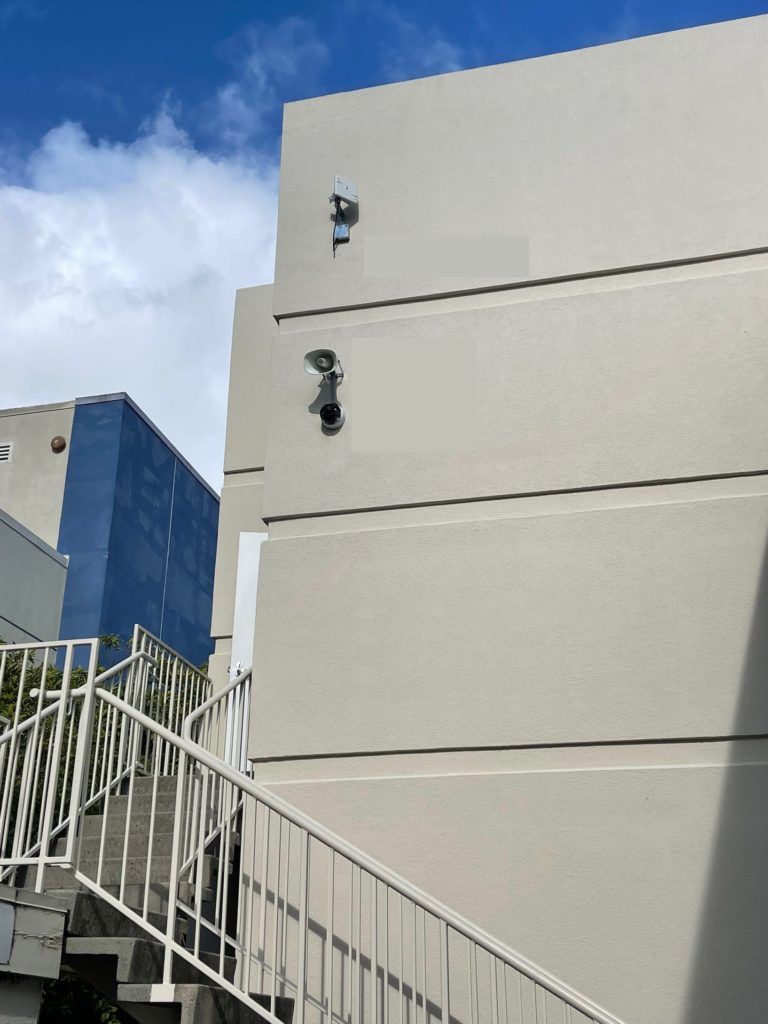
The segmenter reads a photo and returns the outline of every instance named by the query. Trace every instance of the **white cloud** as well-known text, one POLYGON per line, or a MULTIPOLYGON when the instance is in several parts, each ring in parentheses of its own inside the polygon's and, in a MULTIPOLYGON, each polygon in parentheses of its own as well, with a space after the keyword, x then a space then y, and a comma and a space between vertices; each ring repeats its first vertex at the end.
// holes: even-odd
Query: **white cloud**
POLYGON ((43 7, 34 0, 5 0, 5 2, 0 2, 0 23, 8 22, 16 16, 25 17, 32 20, 38 20, 43 17, 47 12, 43 7))
POLYGON ((396 6, 390 3, 373 3, 369 9, 391 28, 394 33, 394 41, 382 49, 382 72, 389 81, 396 81, 460 70, 467 66, 463 49, 448 39, 435 25, 417 24, 407 19, 396 6))
POLYGON ((229 146, 242 147, 264 132, 283 95, 301 85, 303 95, 309 91, 329 59, 330 52, 313 22, 291 15, 276 26, 248 25, 229 41, 223 50, 233 69, 234 77, 220 88, 207 109, 209 125, 215 136, 229 146))
POLYGON ((195 466, 217 488, 221 479, 231 325, 235 288, 270 281, 273 274, 277 171, 271 160, 243 151, 218 159, 197 150, 165 107, 131 145, 92 140, 76 123, 64 123, 48 133, 24 163, 0 151, 0 348, 3 354, 0 407, 41 403, 106 392, 127 391, 195 466))

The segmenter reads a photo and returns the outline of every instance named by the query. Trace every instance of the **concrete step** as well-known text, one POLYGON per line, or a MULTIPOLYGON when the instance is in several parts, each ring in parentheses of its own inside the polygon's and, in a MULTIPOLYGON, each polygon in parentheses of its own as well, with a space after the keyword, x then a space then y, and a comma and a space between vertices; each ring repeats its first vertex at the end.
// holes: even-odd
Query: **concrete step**
MULTIPOLYGON (((178 781, 177 776, 159 776, 157 779, 157 790, 158 794, 171 794, 175 795, 177 789, 178 781)), ((155 781, 152 776, 145 777, 137 776, 134 780, 134 793, 149 796, 151 797, 155 781)))
MULTIPOLYGON (((180 1009, 179 1024, 263 1024, 264 1018, 227 991, 209 984, 205 985, 176 984, 174 988, 174 1003, 167 1004, 149 1003, 151 989, 145 985, 118 985, 117 996, 119 1003, 126 1011, 139 1019, 153 1022, 157 1019, 143 1015, 138 1007, 145 1004, 155 1011, 164 1005, 169 1009, 176 1004, 180 1009)), ((286 1024, 292 1024, 294 999, 277 996, 276 1001, 275 1016, 286 1024)), ((254 1000, 268 1008, 270 1004, 269 996, 253 995, 254 1000)))
MULTIPOLYGON (((156 984, 162 982, 164 955, 163 945, 148 938, 104 936, 68 936, 65 941, 64 957, 69 965, 74 958, 85 957, 116 957, 115 979, 118 984, 156 984)), ((194 965, 184 958, 175 956, 172 964, 174 982, 183 983, 202 984, 207 980, 194 965)), ((202 961, 218 971, 219 959, 215 954, 202 952, 198 955, 202 961)), ((224 974, 228 981, 234 977, 235 959, 230 956, 224 958, 224 974)))
MULTIPOLYGON (((149 831, 137 832, 131 829, 128 841, 128 857, 147 857, 149 846, 149 831)), ((95 864, 98 858, 101 842, 101 834, 83 836, 80 846, 80 855, 83 862, 95 864)), ((173 833, 154 833, 152 842, 152 851, 153 861, 158 857, 170 857, 172 853, 173 833)), ((104 857, 109 858, 121 858, 123 854, 124 834, 106 833, 104 840, 104 857)), ((66 841, 61 840, 55 844, 54 852, 58 855, 65 853, 66 841)))
MULTIPOLYGON (((152 986, 161 983, 164 957, 163 945, 94 893, 71 889, 55 891, 56 898, 69 910, 63 961, 67 967, 80 973, 139 1024, 262 1024, 264 1018, 214 982, 184 957, 173 956, 173 997, 167 1002, 152 1001, 152 986)), ((292 1021, 294 1000, 278 995, 274 1015, 286 1024, 292 1021)), ((201 961, 216 969, 220 967, 217 953, 201 953, 201 961)), ((225 977, 232 979, 237 961, 230 955, 224 962, 225 977)), ((165 916, 149 913, 148 922, 164 931, 165 916)), ((270 1005, 269 996, 252 994, 252 998, 268 1009, 270 1005)), ((182 923, 178 922, 177 941, 181 941, 182 923)))
MULTIPOLYGON (((140 855, 127 858, 124 872, 122 856, 104 857, 100 879, 100 884, 107 886, 118 884, 124 879, 126 885, 140 885, 145 882, 147 871, 147 857, 140 855)), ((98 843, 91 854, 82 853, 79 863, 79 870, 90 879, 96 880, 98 869, 98 843)), ((151 879, 169 880, 171 865, 171 856, 153 857, 151 864, 151 879)), ((205 870, 203 885, 208 887, 211 877, 210 858, 205 858, 204 864, 205 870)), ((54 867, 46 871, 47 884, 54 885, 56 875, 49 879, 49 874, 63 869, 54 867)))
MULTIPOLYGON (((122 856, 104 857, 99 883, 107 887, 120 884, 123 879, 126 886, 141 885, 146 881, 148 860, 145 855, 128 856, 124 872, 122 856)), ((171 856, 153 856, 150 868, 150 881, 161 880, 167 885, 171 870, 171 856)), ((80 872, 93 881, 97 881, 98 867, 98 843, 92 855, 82 854, 78 865, 80 872)), ((202 888, 210 888, 214 882, 213 867, 215 862, 213 857, 204 857, 203 862, 202 888)), ((67 886, 58 885, 56 872, 69 870, 64 868, 52 867, 46 870, 46 888, 51 887, 62 888, 67 886)))
MULTIPOLYGON (((111 820, 122 815, 124 817, 127 811, 129 800, 129 795, 110 795, 107 817, 111 820)), ((145 793, 133 793, 131 814, 151 814, 152 801, 151 790, 145 793)), ((176 801, 176 792, 165 791, 157 794, 155 801, 155 811, 175 811, 176 801)))
MULTIPOLYGON (((44 888, 46 892, 75 889, 82 892, 92 891, 77 881, 72 872, 66 868, 55 866, 46 869, 44 888)), ((164 879, 160 876, 150 882, 147 903, 148 911, 165 914, 168 907, 168 875, 164 879)), ((126 905, 141 912, 143 908, 145 895, 145 884, 126 884, 123 896, 126 905)), ((179 896, 186 904, 192 904, 195 899, 195 889, 189 882, 181 882, 179 889, 179 896)), ((119 898, 120 892, 120 883, 103 884, 104 889, 109 895, 119 898)), ((205 886, 202 890, 202 900, 207 903, 215 898, 214 888, 205 886)), ((24 884, 32 889, 35 885, 36 874, 33 869, 28 875, 24 884)))
MULTIPOLYGON (((139 807, 133 806, 130 822, 131 833, 147 835, 149 831, 152 816, 149 810, 143 810, 139 807)), ((169 834, 173 832, 175 817, 175 810, 165 810, 154 814, 154 833, 159 834, 169 834)), ((101 834, 104 819, 102 815, 93 814, 85 817, 83 824, 83 837, 97 836, 101 834)), ((125 809, 121 809, 115 814, 110 813, 106 832, 114 834, 118 829, 124 832, 126 817, 125 809)))
MULTIPOLYGON (((62 900, 68 911, 67 930, 69 935, 81 937, 119 937, 148 938, 148 933, 144 928, 127 917, 119 910, 89 890, 62 890, 49 893, 62 900)), ((167 918, 165 914, 149 911, 146 919, 150 924, 165 934, 167 918)), ((186 924, 180 920, 177 923, 176 940, 181 942, 186 931, 186 924)))

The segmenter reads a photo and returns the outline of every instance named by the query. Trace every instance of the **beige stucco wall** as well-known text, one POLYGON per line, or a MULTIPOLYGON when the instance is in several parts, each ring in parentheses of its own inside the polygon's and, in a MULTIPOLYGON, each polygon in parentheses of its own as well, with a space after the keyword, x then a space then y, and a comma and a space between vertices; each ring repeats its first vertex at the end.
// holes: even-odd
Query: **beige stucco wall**
MULTIPOLYGON (((730 735, 744 687, 757 690, 768 669, 761 624, 768 615, 765 552, 768 535, 768 493, 765 476, 738 482, 740 486, 701 485, 685 499, 632 506, 623 495, 618 506, 570 510, 565 500, 542 515, 527 507, 525 498, 509 504, 506 517, 481 505, 462 521, 414 525, 402 516, 395 527, 345 530, 342 516, 326 526, 325 534, 271 540, 264 546, 255 656, 260 675, 260 714, 254 719, 254 750, 261 757, 273 756, 566 743, 730 735)), ((768 703, 756 702, 741 728, 749 733, 768 732, 768 703)))
POLYGON ((670 479, 768 469, 768 409, 763 399, 768 385, 768 357, 764 340, 768 309, 768 257, 759 256, 644 275, 619 275, 604 280, 507 293, 505 301, 432 303, 428 312, 409 306, 391 307, 387 319, 313 317, 311 330, 299 330, 303 320, 282 329, 273 346, 265 503, 266 518, 670 479), (338 392, 349 419, 337 436, 324 435, 309 410, 317 385, 301 371, 305 351, 331 345, 341 357, 347 375, 338 392))
MULTIPOLYGON (((767 17, 290 105, 286 111, 279 227, 264 469, 239 457, 242 481, 225 485, 232 511, 218 593, 222 628, 233 616, 235 537, 263 513, 270 535, 262 550, 254 650, 256 681, 250 746, 258 776, 284 796, 632 1024, 711 1024, 761 1018, 766 1000, 765 785, 768 478, 766 258, 760 224, 768 148, 762 106, 767 17), (446 274, 422 248, 445 236, 527 237, 531 266, 517 276, 490 264, 478 273, 446 274), (317 415, 317 384, 301 371, 304 352, 327 344, 341 355, 347 376, 338 394, 349 416, 338 435, 322 434, 317 415), (357 179, 362 203, 350 244, 331 256, 327 196, 334 172, 357 179), (400 263, 389 277, 370 273, 383 236, 401 236, 400 263), (257 513, 256 478, 264 480, 263 504, 257 513)), ((265 437, 238 379, 231 441, 265 437)))
POLYGON ((265 529, 261 516, 262 508, 263 472, 225 474, 221 497, 212 618, 212 634, 215 638, 232 637, 238 549, 240 533, 265 529))
POLYGON ((763 72, 768 20, 755 18, 332 96, 287 105, 283 139, 274 309, 279 315, 570 275, 698 257, 766 246, 762 224, 768 212, 764 180, 768 171, 768 138, 765 130, 763 72), (352 226, 352 240, 332 257, 328 196, 335 173, 355 180, 360 192, 359 222, 352 226), (505 252, 493 253, 512 238, 521 238, 529 253, 527 267, 505 252), (389 273, 381 277, 380 250, 391 239, 395 242, 389 273))
POLYGON ((74 402, 21 409, 0 410, 0 442, 11 442, 13 446, 12 462, 0 463, 0 507, 53 547, 57 544, 69 451, 68 447, 59 455, 51 451, 50 442, 55 435, 62 435, 69 445, 74 411, 74 402))
POLYGON ((258 765, 256 774, 284 798, 369 850, 390 866, 615 1013, 628 1024, 708 1024, 763 1019, 768 983, 763 967, 768 940, 768 900, 763 867, 768 850, 768 824, 764 810, 768 748, 761 742, 652 745, 351 758, 258 765))
POLYGON ((237 293, 234 316, 228 404, 224 475, 221 499, 213 598, 211 634, 215 642, 215 651, 209 662, 209 671, 217 689, 228 680, 233 627, 240 533, 266 530, 262 518, 264 465, 266 444, 269 364, 275 322, 272 313, 272 285, 242 289, 237 293))
POLYGON ((267 425, 267 385, 272 334, 276 326, 272 313, 272 285, 240 289, 236 296, 230 369, 224 474, 260 469, 264 468, 267 425))

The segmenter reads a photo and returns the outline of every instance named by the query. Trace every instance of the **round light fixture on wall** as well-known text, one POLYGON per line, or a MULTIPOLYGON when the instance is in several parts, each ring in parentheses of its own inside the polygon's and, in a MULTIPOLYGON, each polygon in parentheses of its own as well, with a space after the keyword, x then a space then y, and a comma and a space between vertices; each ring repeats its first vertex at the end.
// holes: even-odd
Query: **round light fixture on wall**
POLYGON ((62 435, 57 435, 52 438, 50 445, 51 449, 55 454, 59 454, 65 450, 67 445, 66 439, 62 435))

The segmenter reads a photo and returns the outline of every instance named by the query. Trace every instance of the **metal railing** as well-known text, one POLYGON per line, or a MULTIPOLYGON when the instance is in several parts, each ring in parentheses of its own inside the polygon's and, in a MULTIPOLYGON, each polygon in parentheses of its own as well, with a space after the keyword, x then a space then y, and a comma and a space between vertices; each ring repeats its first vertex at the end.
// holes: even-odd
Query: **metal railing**
MULTIPOLYGON (((154 660, 149 680, 149 705, 143 709, 153 719, 176 734, 180 733, 186 716, 211 696, 211 682, 205 673, 138 624, 134 628, 131 645, 131 653, 146 653, 154 660)), ((157 766, 165 776, 176 772, 175 752, 168 744, 162 744, 162 762, 157 766)))
MULTIPOLYGON (((172 982, 173 933, 180 917, 190 938, 185 954, 197 960, 205 949, 218 956, 218 967, 204 970, 274 1024, 279 996, 295 1000, 294 1021, 351 1024, 429 1024, 433 1022, 571 1024, 619 1024, 618 1019, 347 842, 195 743, 195 736, 217 705, 246 709, 250 698, 251 672, 236 679, 187 718, 179 745, 181 767, 175 816, 182 821, 192 805, 211 808, 210 827, 205 829, 198 814, 176 833, 170 891, 190 893, 176 902, 177 917, 168 921, 164 983, 172 982), (205 899, 206 860, 221 866, 205 899), (227 867, 235 850, 237 871, 233 881, 227 867), (252 998, 253 991, 269 998, 266 1007, 252 998), (226 965, 232 957, 237 967, 229 981, 226 965)), ((247 729, 247 719, 234 722, 234 731, 247 729)))
MULTIPOLYGON (((296 1024, 582 1024, 622 1024, 617 1018, 255 782, 243 769, 252 681, 250 670, 190 710, 182 724, 174 714, 163 725, 147 712, 154 708, 140 697, 156 669, 156 654, 140 649, 130 656, 144 662, 133 683, 120 689, 93 675, 75 694, 82 699, 81 718, 110 723, 110 750, 123 743, 122 757, 80 758, 81 778, 72 783, 81 793, 116 792, 115 781, 120 777, 120 831, 110 827, 110 808, 89 834, 81 804, 77 844, 69 848, 74 877, 140 925, 165 948, 163 982, 151 987, 153 1001, 172 999, 174 962, 184 959, 271 1024, 280 1024, 280 999, 292 999, 296 1024), (173 822, 169 859, 158 865, 157 845, 170 818, 173 822), (172 794, 158 790, 166 763, 176 768, 172 794), (138 773, 147 774, 142 799, 135 799, 138 773)), ((63 687, 56 711, 65 701, 63 687)), ((42 704, 33 717, 43 718, 42 704)))
MULTIPOLYGON (((111 802, 126 790, 130 805, 135 777, 174 774, 177 764, 177 751, 156 733, 142 729, 111 706, 95 700, 96 687, 104 688, 128 706, 153 716, 159 715, 179 730, 185 716, 211 692, 208 677, 138 626, 129 656, 97 675, 99 644, 97 639, 0 646, 0 730, 0 881, 12 883, 20 880, 20 869, 32 868, 36 890, 42 891, 47 867, 74 863, 87 812, 99 812, 106 823, 111 802)), ((102 852, 107 836, 101 835, 102 852)))
POLYGON ((82 803, 79 785, 84 754, 78 736, 85 711, 82 703, 71 700, 77 686, 88 683, 92 691, 96 670, 98 641, 85 641, 4 645, 0 650, 0 707, 8 724, 0 736, 0 881, 13 881, 20 867, 35 866, 41 879, 47 864, 64 862, 73 852, 74 832, 70 826, 82 803), (66 833, 66 849, 56 856, 52 851, 52 843, 66 833))

